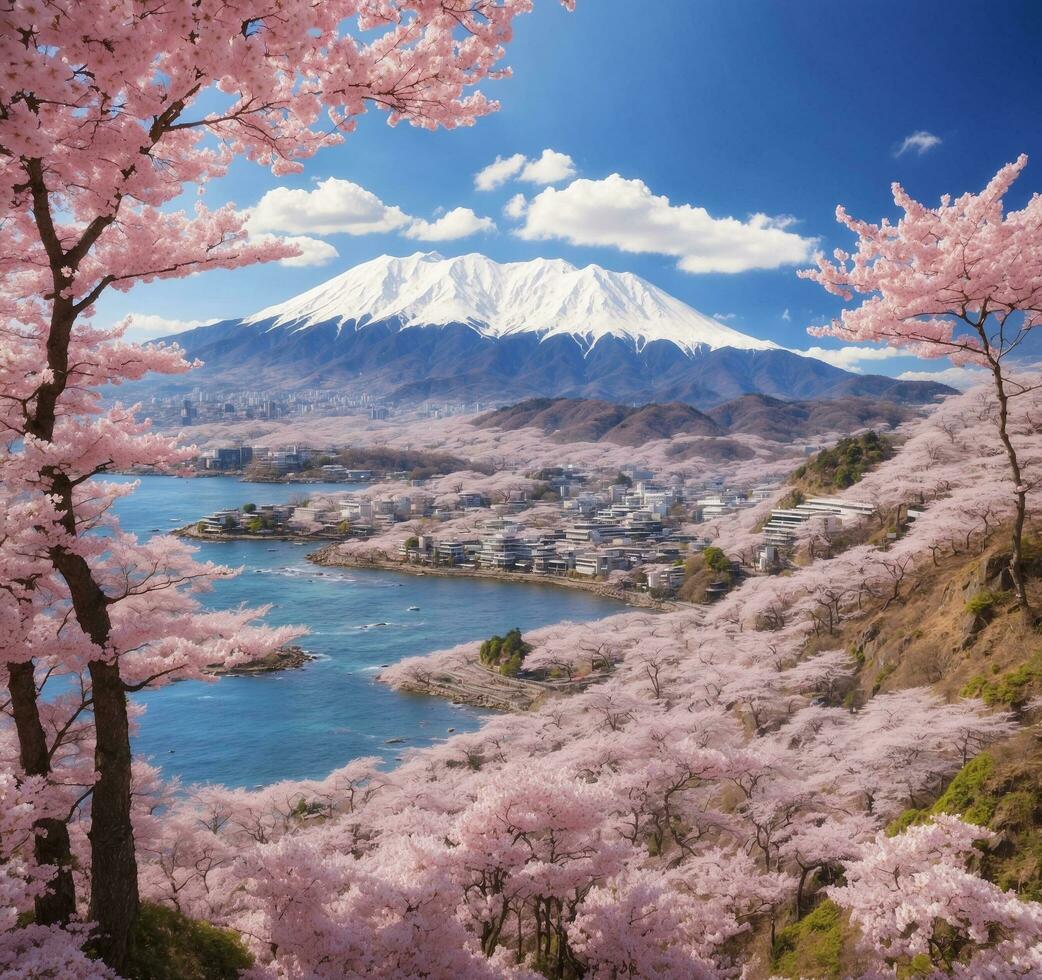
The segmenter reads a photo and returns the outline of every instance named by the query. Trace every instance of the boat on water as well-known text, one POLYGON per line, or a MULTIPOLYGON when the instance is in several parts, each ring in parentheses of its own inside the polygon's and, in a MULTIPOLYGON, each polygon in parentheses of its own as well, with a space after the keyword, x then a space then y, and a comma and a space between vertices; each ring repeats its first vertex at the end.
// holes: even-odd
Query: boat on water
POLYGON ((408 607, 408 611, 419 611, 420 607, 413 605, 415 606, 410 606, 408 607))

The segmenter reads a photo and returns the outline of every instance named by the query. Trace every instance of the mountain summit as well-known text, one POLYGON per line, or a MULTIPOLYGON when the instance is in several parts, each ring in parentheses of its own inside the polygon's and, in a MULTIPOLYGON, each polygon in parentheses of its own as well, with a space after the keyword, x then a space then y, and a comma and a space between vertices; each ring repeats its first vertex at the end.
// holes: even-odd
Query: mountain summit
POLYGON ((520 333, 534 333, 542 337, 570 335, 589 348, 606 336, 631 342, 637 351, 656 340, 668 341, 690 354, 699 348, 776 349, 777 345, 748 336, 706 316, 632 273, 617 273, 592 264, 580 269, 561 259, 537 259, 527 262, 499 263, 477 253, 446 259, 434 251, 400 258, 385 255, 359 265, 298 296, 245 318, 244 323, 268 323, 270 329, 289 327, 297 330, 328 321, 361 329, 368 323, 397 320, 402 328, 466 324, 483 336, 497 339, 520 333))
POLYGON ((359 265, 298 296, 245 317, 200 327, 171 338, 206 365, 189 377, 165 383, 167 390, 208 384, 245 389, 333 388, 403 403, 427 400, 514 402, 533 397, 583 397, 623 403, 681 402, 704 409, 751 393, 796 401, 864 396, 906 403, 925 402, 952 390, 942 385, 851 373, 737 331, 706 316, 635 275, 614 272, 592 265, 580 269, 558 258, 499 264, 477 253, 448 259, 433 252, 399 258, 383 256, 359 265))

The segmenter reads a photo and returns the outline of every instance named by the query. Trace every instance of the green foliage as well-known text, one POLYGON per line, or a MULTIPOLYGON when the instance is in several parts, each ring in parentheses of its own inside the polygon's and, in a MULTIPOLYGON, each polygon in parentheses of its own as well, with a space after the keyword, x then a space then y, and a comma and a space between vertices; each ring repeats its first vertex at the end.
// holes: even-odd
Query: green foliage
POLYGON ((871 696, 878 694, 886 680, 896 671, 898 664, 895 662, 891 662, 884 665, 879 672, 873 684, 871 691, 871 696))
MULTIPOLYGON (((804 493, 798 489, 794 489, 779 500, 778 505, 780 509, 792 509, 804 503, 806 498, 804 493)), ((793 476, 796 480, 804 477, 807 471, 807 466, 800 466, 794 471, 793 476)))
POLYGON ((981 674, 976 675, 969 680, 960 691, 961 696, 981 698, 988 705, 1003 705, 1018 709, 1024 706, 1042 686, 1042 654, 1036 653, 1024 664, 1002 673, 991 679, 981 674))
POLYGON ((689 602, 702 602, 706 600, 706 588, 716 581, 722 581, 729 586, 733 583, 733 574, 730 561, 720 547, 709 546, 700 553, 690 557, 685 564, 685 578, 678 592, 679 598, 689 602))
POLYGON ((842 489, 851 486, 881 462, 893 456, 893 445, 890 439, 873 431, 869 431, 858 436, 844 438, 833 447, 821 451, 794 472, 794 479, 807 484, 812 493, 842 489))
POLYGON ((129 965, 126 974, 128 980, 235 980, 242 971, 252 966, 253 960, 238 935, 231 931, 218 928, 206 922, 191 919, 168 907, 146 902, 142 904, 137 928, 132 940, 129 965))
POLYGON ((257 508, 255 503, 249 502, 244 504, 241 509, 243 513, 250 514, 254 513, 257 508))
POLYGON ((996 801, 987 788, 988 782, 994 771, 994 761, 990 753, 984 752, 968 762, 954 777, 945 791, 932 807, 932 813, 960 814, 967 822, 980 826, 987 826, 994 814, 996 801))
POLYGON ((264 527, 264 522, 262 518, 258 517, 253 517, 247 521, 245 526, 247 531, 251 533, 259 533, 264 527))
POLYGON ((907 810, 887 827, 886 832, 892 836, 939 813, 959 814, 969 823, 987 827, 1000 835, 1000 846, 983 850, 980 860, 982 874, 1005 890, 1015 891, 1023 898, 1037 902, 1042 896, 1042 786, 1037 767, 1017 760, 1000 766, 989 752, 984 752, 973 759, 956 774, 941 797, 930 808, 907 810))
POLYGON ((544 500, 555 501, 560 500, 560 492, 547 484, 541 484, 533 488, 530 493, 530 496, 533 501, 544 500))
POLYGON ((970 614, 982 616, 986 616, 992 612, 995 606, 1009 598, 1010 592, 985 589, 974 594, 965 604, 965 611, 970 614))
POLYGON ((928 808, 909 808, 904 811, 887 825, 885 832, 889 836, 895 836, 903 832, 912 826, 924 823, 929 819, 932 811, 928 808))
POLYGON ((349 521, 345 520, 342 520, 337 523, 336 527, 338 534, 346 535, 350 533, 351 525, 349 521))
POLYGON ((707 546, 702 553, 703 561, 708 568, 722 575, 729 575, 731 570, 731 565, 729 560, 723 550, 715 546, 707 546))
POLYGON ((525 657, 532 649, 531 645, 524 641, 520 629, 515 627, 504 636, 495 635, 481 644, 479 651, 480 662, 490 667, 498 667, 503 676, 517 676, 520 672, 525 657))
POLYGON ((302 819, 308 817, 312 817, 326 812, 325 806, 319 802, 310 802, 303 798, 300 798, 291 811, 292 816, 302 819))
POLYGON ((502 675, 510 677, 516 677, 520 672, 523 661, 522 655, 517 652, 500 664, 500 671, 502 675))
POLYGON ((788 926, 778 933, 773 950, 773 969, 779 976, 795 978, 838 978, 842 975, 841 956, 850 938, 847 934, 849 930, 842 917, 839 907, 829 900, 825 900, 803 919, 788 926))
POLYGON ((416 549, 419 544, 419 540, 417 536, 411 536, 405 540, 405 547, 407 550, 416 549))

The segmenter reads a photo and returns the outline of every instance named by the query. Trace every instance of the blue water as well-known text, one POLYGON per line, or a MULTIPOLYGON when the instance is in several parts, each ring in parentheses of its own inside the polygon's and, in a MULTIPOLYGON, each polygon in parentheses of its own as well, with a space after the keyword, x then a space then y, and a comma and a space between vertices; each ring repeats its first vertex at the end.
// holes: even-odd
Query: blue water
MULTIPOLYGON (((617 604, 578 591, 518 583, 408 576, 382 571, 319 568, 304 558, 310 548, 287 542, 202 542, 199 557, 243 568, 239 578, 219 581, 204 601, 213 608, 274 603, 268 622, 306 624, 312 632, 300 644, 320 658, 300 669, 253 677, 225 677, 213 682, 185 681, 132 696, 147 707, 135 738, 135 752, 148 757, 168 776, 179 776, 186 782, 216 782, 238 786, 256 786, 287 778, 318 778, 355 757, 376 754, 391 764, 402 751, 446 738, 449 727, 463 732, 478 727, 482 714, 435 698, 398 693, 374 680, 380 665, 518 627, 526 630, 566 619, 587 621, 619 611, 617 604), (391 738, 406 738, 403 744, 386 745, 391 738)), ((286 501, 320 491, 353 489, 343 484, 313 485, 247 484, 228 478, 182 479, 147 475, 136 493, 116 504, 124 528, 142 535, 173 529, 225 506, 286 501)))

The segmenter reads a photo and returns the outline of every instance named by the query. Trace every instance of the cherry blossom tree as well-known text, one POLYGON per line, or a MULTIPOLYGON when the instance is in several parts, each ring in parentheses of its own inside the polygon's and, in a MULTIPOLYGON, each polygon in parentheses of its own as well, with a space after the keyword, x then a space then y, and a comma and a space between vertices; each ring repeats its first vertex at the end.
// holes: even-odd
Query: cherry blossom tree
POLYGON ((864 848, 859 858, 845 864, 845 885, 827 888, 828 896, 850 912, 851 918, 861 931, 865 948, 877 963, 891 968, 909 964, 914 957, 925 957, 934 971, 931 976, 1034 976, 1042 959, 1042 904, 1022 901, 966 869, 977 842, 994 840, 994 833, 950 815, 937 815, 930 824, 912 827, 891 839, 882 834, 864 848))
MULTIPOLYGON (((428 128, 466 126, 496 107, 472 86, 497 74, 514 16, 529 9, 531 0, 333 0, 319 5, 306 0, 142 0, 133 4, 14 0, 0 9, 0 58, 14 68, 0 84, 0 280, 3 483, 11 507, 27 501, 31 541, 4 539, 5 614, 26 630, 7 658, 8 687, 26 774, 49 777, 51 764, 33 677, 42 647, 36 632, 35 590, 58 591, 72 618, 59 625, 64 668, 88 674, 98 776, 91 791, 91 918, 98 923, 97 947, 109 966, 122 967, 138 904, 130 806, 132 777, 126 692, 191 665, 202 634, 182 635, 183 610, 151 608, 204 576, 168 543, 138 544, 117 533, 107 545, 91 539, 93 476, 119 467, 176 462, 177 450, 136 423, 131 409, 98 407, 96 388, 139 378, 148 371, 177 372, 188 368, 177 350, 126 344, 119 329, 104 332, 89 326, 95 302, 109 289, 128 290, 137 283, 295 256, 298 247, 272 238, 251 240, 234 206, 174 210, 174 201, 188 188, 222 177, 236 158, 252 160, 280 175, 296 171, 319 149, 341 142, 369 105, 388 113, 388 120, 428 128), (126 653, 148 647, 150 664, 125 674, 126 653)), ((60 871, 52 901, 37 906, 45 921, 65 921, 73 914, 71 889, 60 871)), ((59 828, 39 826, 40 848, 59 869, 69 864, 59 828)), ((235 631, 213 635, 229 644, 235 631)))
POLYGON ((1042 322, 1042 196, 1035 194, 1020 211, 1004 211, 1004 197, 1028 162, 1023 154, 1016 162, 1003 166, 979 194, 966 193, 953 201, 947 194, 933 209, 915 200, 896 182, 893 186, 894 203, 904 212, 897 224, 885 220, 876 225, 850 217, 842 207, 837 208, 837 219, 858 237, 854 254, 837 248, 833 260, 821 257, 817 268, 799 272, 848 302, 856 295, 868 296, 859 307, 843 311, 839 319, 827 326, 810 328, 809 333, 852 341, 878 341, 905 348, 924 358, 947 357, 957 364, 981 365, 990 374, 999 408, 995 422, 1007 461, 1015 502, 1010 570, 1019 605, 1030 616, 1022 564, 1022 537, 1032 482, 1027 479, 1009 426, 1010 402, 1037 388, 1037 377, 1019 377, 1009 363, 1031 331, 1042 322))

